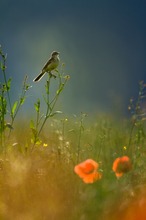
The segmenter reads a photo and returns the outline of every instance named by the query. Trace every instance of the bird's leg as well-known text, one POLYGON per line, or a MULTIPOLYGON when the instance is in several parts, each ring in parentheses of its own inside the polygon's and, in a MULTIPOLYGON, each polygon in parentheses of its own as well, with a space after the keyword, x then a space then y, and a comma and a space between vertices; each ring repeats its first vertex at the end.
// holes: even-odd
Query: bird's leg
POLYGON ((56 75, 52 74, 54 73, 49 72, 50 77, 52 77, 56 78, 56 75))

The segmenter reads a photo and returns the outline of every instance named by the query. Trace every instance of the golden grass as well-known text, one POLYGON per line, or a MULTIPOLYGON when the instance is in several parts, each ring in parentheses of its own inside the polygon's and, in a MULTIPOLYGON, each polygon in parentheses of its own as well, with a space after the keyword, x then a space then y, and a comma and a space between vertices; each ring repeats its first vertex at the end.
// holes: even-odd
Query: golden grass
POLYGON ((145 190, 145 181, 146 177, 145 172, 146 155, 144 150, 145 142, 139 142, 139 149, 134 141, 136 133, 133 134, 133 140, 130 150, 126 146, 129 139, 129 134, 126 120, 122 126, 111 118, 107 118, 103 117, 98 119, 92 123, 84 123, 84 129, 82 129, 81 135, 79 135, 80 127, 79 121, 65 120, 54 120, 50 121, 50 126, 46 128, 41 137, 42 142, 35 146, 34 150, 31 152, 31 132, 24 126, 20 130, 21 124, 17 125, 11 136, 10 140, 6 141, 6 152, 0 154, 0 219, 33 220, 56 220, 60 219, 67 220, 89 220, 118 220, 136 220, 131 213, 135 213, 135 206, 139 207, 136 216, 140 216, 140 220, 146 220, 142 217, 146 215, 143 206, 145 200, 141 192, 145 190), (75 174, 74 170, 75 166, 88 159, 92 159, 99 165, 98 170, 103 178, 99 178, 93 183, 86 184, 75 174), (115 159, 124 155, 128 155, 132 163, 132 169, 118 179, 112 169, 113 163, 115 159), (142 190, 137 191, 138 187, 142 190), (131 149, 134 145, 134 150, 131 149))

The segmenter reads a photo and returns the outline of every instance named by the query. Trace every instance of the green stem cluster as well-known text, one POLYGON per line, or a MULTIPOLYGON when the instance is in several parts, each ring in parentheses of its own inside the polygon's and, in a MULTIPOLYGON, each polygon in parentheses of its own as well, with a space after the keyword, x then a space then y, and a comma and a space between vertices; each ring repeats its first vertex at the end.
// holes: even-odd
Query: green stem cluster
POLYGON ((0 67, 3 77, 3 82, 0 82, 0 133, 1 149, 5 148, 5 144, 6 128, 9 128, 9 134, 7 138, 10 137, 11 130, 12 130, 15 119, 19 111, 21 106, 23 105, 26 98, 26 93, 29 88, 29 86, 27 83, 27 76, 25 77, 21 92, 19 99, 12 104, 11 96, 10 95, 12 78, 7 79, 6 70, 6 61, 7 57, 3 52, 1 46, 0 47, 0 59, 1 57, 0 63, 0 67), (9 122, 6 121, 9 120, 9 122))
POLYGON ((32 152, 36 144, 40 144, 41 143, 40 136, 45 125, 49 118, 50 118, 57 114, 62 113, 61 111, 55 111, 55 107, 59 97, 63 90, 69 78, 69 76, 64 76, 58 72, 58 78, 57 76, 58 82, 58 87, 53 97, 51 99, 52 93, 50 97, 50 91, 52 79, 52 75, 49 74, 49 76, 47 80, 46 79, 45 90, 45 95, 43 95, 43 97, 46 107, 46 112, 45 114, 41 114, 41 103, 40 99, 38 99, 34 106, 35 106, 36 116, 36 121, 32 120, 31 119, 30 126, 33 135, 31 141, 33 143, 32 150, 31 148, 32 152))

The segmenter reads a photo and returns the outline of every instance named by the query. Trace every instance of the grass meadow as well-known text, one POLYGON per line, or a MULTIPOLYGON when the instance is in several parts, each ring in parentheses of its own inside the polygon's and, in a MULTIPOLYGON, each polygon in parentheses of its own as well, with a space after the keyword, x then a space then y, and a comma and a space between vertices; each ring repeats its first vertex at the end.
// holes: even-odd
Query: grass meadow
POLYGON ((80 115, 66 116, 56 109, 56 105, 60 96, 65 92, 65 88, 70 77, 64 74, 63 68, 56 72, 57 78, 55 79, 49 75, 45 83, 41 102, 36 96, 36 101, 34 104, 34 117, 30 118, 25 121, 18 119, 19 111, 25 105, 25 101, 30 88, 27 77, 25 77, 19 97, 13 103, 11 97, 11 89, 12 79, 7 79, 6 66, 7 59, 0 46, 0 52, 1 72, 3 80, 0 84, 0 219, 5 220, 94 220, 146 220, 146 147, 145 124, 145 86, 144 82, 140 82, 138 96, 134 99, 130 99, 128 109, 130 113, 130 118, 118 118, 111 114, 99 114, 92 116, 80 112, 80 115), (50 88, 55 80, 57 86, 54 94, 51 94, 50 88), (42 113, 42 100, 46 110, 42 113))

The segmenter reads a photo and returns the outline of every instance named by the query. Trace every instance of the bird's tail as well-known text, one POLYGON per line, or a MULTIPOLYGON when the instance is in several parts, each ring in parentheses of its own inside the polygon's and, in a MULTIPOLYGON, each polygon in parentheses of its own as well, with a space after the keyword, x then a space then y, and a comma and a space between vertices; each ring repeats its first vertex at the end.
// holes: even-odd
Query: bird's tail
POLYGON ((40 81, 43 76, 45 73, 46 72, 42 72, 32 81, 36 82, 40 81))

